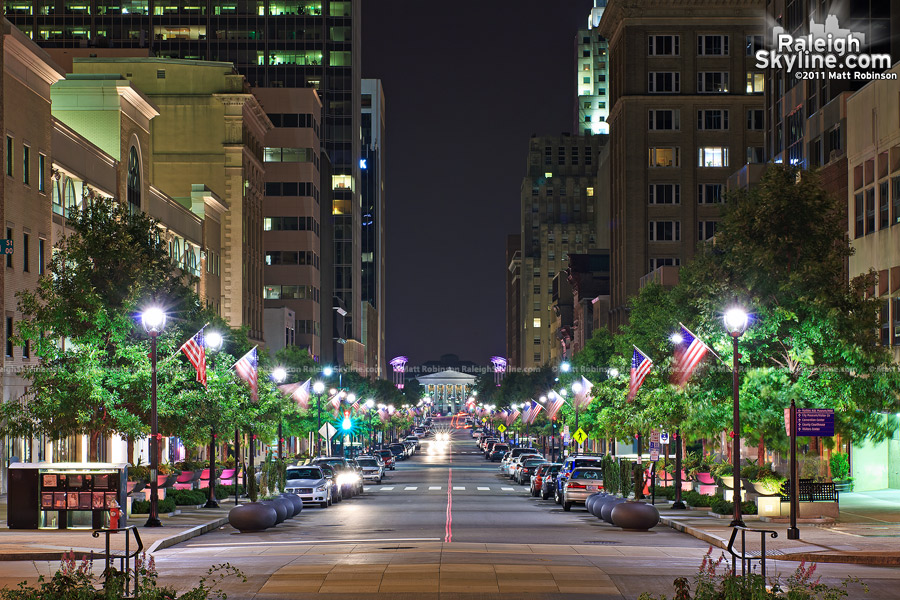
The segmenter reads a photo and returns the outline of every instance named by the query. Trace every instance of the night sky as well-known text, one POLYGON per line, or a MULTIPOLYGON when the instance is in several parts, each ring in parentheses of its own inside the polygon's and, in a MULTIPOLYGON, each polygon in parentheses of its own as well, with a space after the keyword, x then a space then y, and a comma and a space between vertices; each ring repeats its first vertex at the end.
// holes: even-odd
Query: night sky
POLYGON ((413 2, 409 0, 365 0, 362 4, 362 77, 382 79, 386 106, 386 214, 387 356, 407 355, 413 365, 450 353, 485 365, 492 355, 505 355, 505 236, 519 231, 519 191, 526 165, 529 136, 574 131, 574 46, 577 29, 586 26, 592 0, 493 0, 442 2, 413 2))

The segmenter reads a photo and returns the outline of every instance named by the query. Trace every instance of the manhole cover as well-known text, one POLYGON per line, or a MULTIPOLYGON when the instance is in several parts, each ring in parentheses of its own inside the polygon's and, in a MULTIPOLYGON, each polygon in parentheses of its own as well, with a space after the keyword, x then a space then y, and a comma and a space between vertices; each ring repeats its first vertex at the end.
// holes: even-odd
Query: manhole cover
POLYGON ((584 544, 603 545, 616 545, 620 544, 620 542, 612 541, 590 540, 592 541, 585 541, 584 544))

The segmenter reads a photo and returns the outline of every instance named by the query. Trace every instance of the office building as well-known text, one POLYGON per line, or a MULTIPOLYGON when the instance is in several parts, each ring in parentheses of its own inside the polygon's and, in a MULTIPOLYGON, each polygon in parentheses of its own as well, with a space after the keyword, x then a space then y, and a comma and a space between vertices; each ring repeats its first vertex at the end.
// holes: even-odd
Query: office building
POLYGON ((357 314, 361 299, 359 169, 360 147, 360 0, 300 0, 291 3, 257 0, 207 0, 189 5, 151 0, 102 0, 46 6, 39 0, 4 0, 10 20, 42 46, 98 55, 144 51, 156 57, 231 62, 254 88, 316 89, 323 104, 323 125, 320 135, 333 170, 320 184, 321 200, 331 206, 329 221, 320 224, 322 228, 333 228, 333 259, 333 276, 324 278, 320 294, 320 330, 329 331, 335 308, 345 312, 344 325, 322 344, 322 361, 342 364, 345 343, 360 344, 362 318, 357 314))
POLYGON ((521 188, 521 258, 518 264, 520 325, 519 341, 520 367, 525 368, 548 364, 565 354, 554 326, 555 318, 551 310, 553 292, 552 286, 557 274, 567 268, 569 255, 608 247, 608 206, 602 203, 597 193, 598 157, 608 138, 604 135, 531 137, 525 175, 521 188))
POLYGON ((506 354, 508 369, 515 369, 521 367, 521 333, 522 329, 521 318, 521 295, 520 291, 521 263, 521 238, 519 234, 507 235, 506 252, 506 263, 507 267, 506 278, 506 354))
POLYGON ((659 267, 681 265, 692 258, 698 244, 712 237, 721 212, 726 180, 742 164, 764 162, 763 75, 756 67, 751 51, 763 30, 763 0, 738 0, 716 3, 693 0, 676 3, 610 0, 599 23, 599 31, 609 42, 610 103, 609 184, 611 211, 611 326, 618 327, 628 321, 627 300, 639 292, 641 278, 659 267))
POLYGON ((363 79, 362 83, 361 114, 362 150, 360 161, 360 198, 362 203, 361 224, 361 295, 364 334, 363 341, 366 346, 366 363, 368 376, 386 377, 387 361, 385 353, 385 242, 384 230, 385 202, 385 100, 381 81, 377 79, 363 79))
POLYGON ((588 28, 578 30, 576 41, 576 90, 577 106, 575 111, 576 121, 574 131, 586 134, 609 134, 607 119, 609 113, 608 94, 608 47, 606 39, 601 36, 597 28, 608 0, 594 0, 594 5, 588 18, 588 28))

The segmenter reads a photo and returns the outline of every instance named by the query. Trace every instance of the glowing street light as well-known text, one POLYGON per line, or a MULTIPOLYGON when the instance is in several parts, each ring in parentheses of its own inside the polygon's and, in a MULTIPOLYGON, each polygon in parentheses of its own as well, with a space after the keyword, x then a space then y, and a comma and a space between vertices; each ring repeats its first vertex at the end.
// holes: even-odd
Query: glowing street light
POLYGON ((733 378, 733 470, 734 491, 733 504, 734 509, 731 527, 744 526, 741 513, 740 456, 740 423, 739 400, 739 355, 738 340, 747 329, 749 322, 749 317, 745 310, 739 307, 732 307, 725 312, 723 319, 726 330, 733 339, 733 360, 732 364, 733 378))
POLYGON ((158 468, 159 442, 157 404, 157 337, 166 325, 166 313, 157 307, 150 307, 141 313, 141 323, 150 336, 151 344, 151 408, 150 425, 151 429, 150 448, 150 480, 151 488, 149 516, 145 526, 150 527, 161 527, 162 525, 158 517, 158 468))
MULTIPOLYGON (((209 450, 209 473, 212 474, 209 479, 208 494, 208 499, 203 508, 219 508, 215 493, 215 475, 216 469, 215 465, 216 431, 214 424, 211 428, 211 436, 209 450)), ((204 345, 208 351, 215 352, 222 348, 224 341, 223 337, 218 331, 211 331, 204 334, 204 345)))

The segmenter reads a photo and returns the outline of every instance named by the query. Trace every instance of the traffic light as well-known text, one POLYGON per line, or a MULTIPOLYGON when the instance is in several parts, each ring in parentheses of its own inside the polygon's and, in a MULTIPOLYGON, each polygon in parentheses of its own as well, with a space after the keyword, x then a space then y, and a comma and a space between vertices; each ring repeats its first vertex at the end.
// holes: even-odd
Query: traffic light
POLYGON ((343 419, 342 424, 342 428, 344 432, 348 431, 352 429, 352 423, 350 417, 350 410, 345 410, 343 419))

